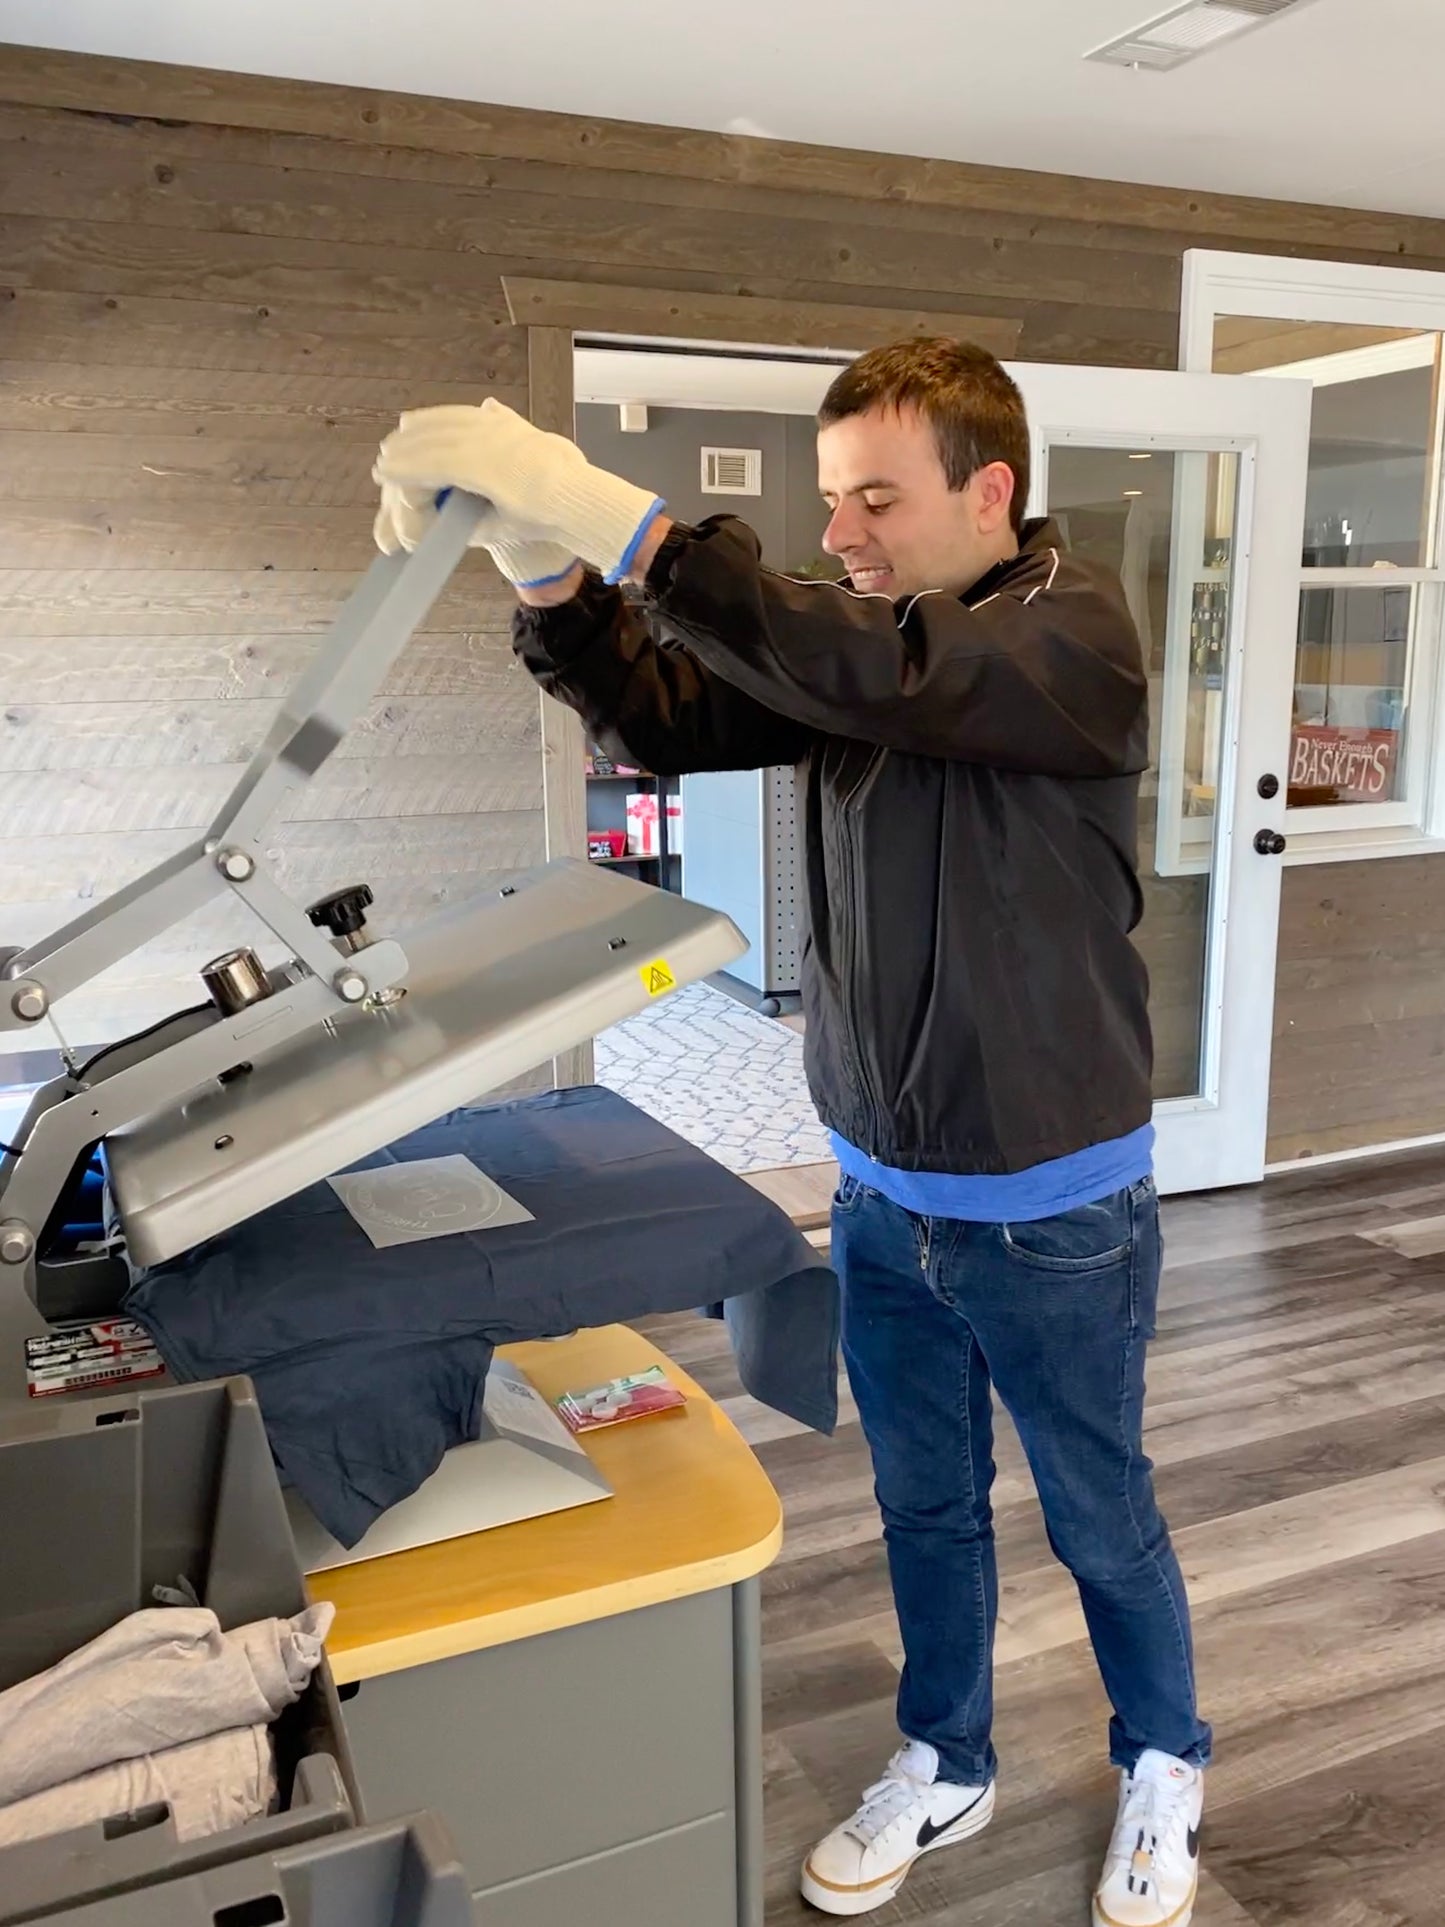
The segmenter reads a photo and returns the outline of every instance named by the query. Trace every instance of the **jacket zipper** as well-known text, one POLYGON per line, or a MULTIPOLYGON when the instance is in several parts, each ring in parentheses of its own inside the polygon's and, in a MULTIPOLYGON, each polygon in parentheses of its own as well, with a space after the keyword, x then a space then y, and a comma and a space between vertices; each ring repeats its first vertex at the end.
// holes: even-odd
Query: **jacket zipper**
POLYGON ((853 991, 857 969, 858 892, 856 884, 857 847, 851 831, 849 812, 883 752, 875 747, 857 780, 838 806, 839 830, 844 847, 849 919, 849 945, 843 1002, 849 1043, 869 1116, 868 1121, 870 1139, 877 1142, 879 1107, 868 1072, 855 1017, 853 991))

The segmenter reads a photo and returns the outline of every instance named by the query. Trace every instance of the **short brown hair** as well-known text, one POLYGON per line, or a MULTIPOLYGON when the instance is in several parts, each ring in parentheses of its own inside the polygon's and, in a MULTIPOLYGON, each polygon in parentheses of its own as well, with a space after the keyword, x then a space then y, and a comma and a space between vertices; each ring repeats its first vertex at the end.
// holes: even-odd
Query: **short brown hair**
POLYGON ((876 408, 915 407, 932 428, 949 488, 960 491, 982 467, 1001 461, 1012 470, 1016 482, 1010 517, 1016 534, 1022 530, 1030 484, 1030 440, 1022 393, 995 357, 982 348, 949 336, 911 339, 869 350, 844 369, 829 387, 816 417, 821 428, 876 408))

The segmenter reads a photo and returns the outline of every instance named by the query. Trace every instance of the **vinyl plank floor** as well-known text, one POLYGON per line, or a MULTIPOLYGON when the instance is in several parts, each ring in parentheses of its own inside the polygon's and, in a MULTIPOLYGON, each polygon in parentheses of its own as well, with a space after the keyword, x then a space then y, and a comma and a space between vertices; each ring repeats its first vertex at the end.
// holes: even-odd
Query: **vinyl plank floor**
MULTIPOLYGON (((1217 1734, 1196 1927, 1438 1927, 1445 1918, 1445 1834, 1438 1762, 1445 1753, 1445 1248, 1445 1154, 1428 1153, 1289 1174, 1255 1189, 1167 1201, 1159 1336, 1151 1354, 1148 1436, 1162 1503, 1192 1582, 1202 1698, 1217 1734)), ((815 1837, 848 1812, 896 1743, 893 1706, 900 1657, 867 1455, 850 1399, 834 1440, 813 1436, 755 1405, 739 1388, 721 1327, 685 1316, 647 1321, 647 1332, 718 1395, 748 1436, 784 1501, 787 1539, 763 1586, 768 1799, 768 1927, 799 1927, 819 1919, 796 1896, 796 1868, 815 1837)), ((1110 1829, 1114 1794, 1106 1756, 1107 1708, 1068 1578, 1052 1564, 1028 1472, 1010 1424, 1000 1415, 994 1500, 1004 1598, 996 1683, 1001 1776, 999 1818, 979 1840, 922 1861, 896 1901, 869 1917, 884 1927, 1085 1927, 1090 1887, 1110 1829)), ((822 1211, 822 1172, 811 1214, 822 1211)))
MULTIPOLYGON (((1445 1459, 1434 1460, 1278 1501, 1174 1532, 1175 1545, 1194 1606, 1255 1589, 1298 1573, 1311 1573, 1406 1540, 1445 1531, 1445 1459)), ((996 1658, 1002 1663, 1085 1637, 1085 1629, 1073 1582, 1056 1564, 1002 1578, 996 1658)))
POLYGON ((1439 1921, 1445 1913, 1445 1831, 1440 1826, 1439 1733, 1385 1746, 1368 1756, 1306 1776, 1283 1788, 1266 1804, 1243 1802, 1227 1805, 1210 1817, 1211 1863, 1260 1927, 1309 1922, 1309 1927, 1382 1927, 1389 1923, 1439 1921))
POLYGON ((1361 1233, 1368 1240, 1398 1252, 1408 1258, 1437 1256, 1445 1252, 1445 1215, 1378 1228, 1361 1233))

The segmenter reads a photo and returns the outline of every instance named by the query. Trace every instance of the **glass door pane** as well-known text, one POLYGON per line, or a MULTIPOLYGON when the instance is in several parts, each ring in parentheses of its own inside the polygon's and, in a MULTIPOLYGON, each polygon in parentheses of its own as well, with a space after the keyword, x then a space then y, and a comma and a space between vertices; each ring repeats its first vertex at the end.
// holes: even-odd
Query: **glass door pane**
POLYGON ((1058 443, 1049 450, 1047 504, 1071 551, 1097 560, 1121 577, 1142 645, 1150 685, 1150 765, 1140 789, 1140 863, 1146 909, 1134 939, 1150 970, 1156 1100, 1204 1095, 1212 891, 1228 664, 1229 597, 1238 503, 1238 460, 1233 454, 1094 447, 1058 443))
POLYGON ((1374 586, 1307 587, 1302 590, 1297 648, 1288 801, 1290 809, 1337 807, 1360 803, 1387 804, 1405 799, 1406 767, 1401 747, 1408 724, 1413 673, 1412 655, 1418 612, 1418 591, 1414 585, 1374 586))

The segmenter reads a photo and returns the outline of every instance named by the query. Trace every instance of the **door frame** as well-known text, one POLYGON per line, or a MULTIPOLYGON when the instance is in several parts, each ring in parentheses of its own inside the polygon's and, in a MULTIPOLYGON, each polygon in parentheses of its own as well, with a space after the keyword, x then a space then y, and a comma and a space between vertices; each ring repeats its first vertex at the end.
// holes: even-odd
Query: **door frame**
MULTIPOLYGON (((1146 370, 1026 364, 1013 369, 1025 389, 1035 458, 1034 501, 1046 503, 1050 445, 1237 454, 1238 475, 1217 792, 1230 806, 1215 816, 1201 1031, 1201 1089, 1197 1095, 1155 1102, 1159 1190, 1183 1192, 1256 1182, 1265 1171, 1282 863, 1255 851, 1255 836, 1284 831, 1298 592, 1298 545, 1306 492, 1311 390, 1306 382, 1146 370), (1267 774, 1279 781, 1272 797, 1256 787, 1267 774), (1288 638, 1290 647, 1268 647, 1271 637, 1288 638)), ((1187 618, 1193 576, 1179 566, 1178 529, 1202 521, 1202 488, 1182 467, 1172 496, 1176 551, 1170 562, 1169 625, 1187 618)), ((1178 736, 1166 704, 1179 683, 1166 674, 1160 736, 1160 808, 1178 803, 1178 736)), ((1166 851, 1177 847, 1177 825, 1169 823, 1159 840, 1166 851)))

